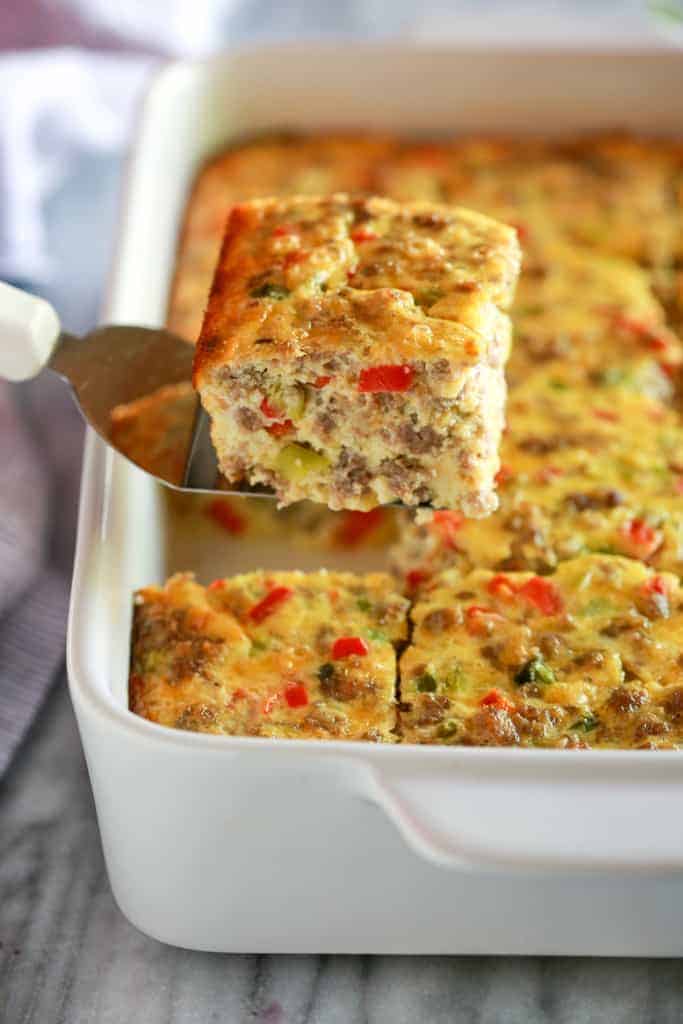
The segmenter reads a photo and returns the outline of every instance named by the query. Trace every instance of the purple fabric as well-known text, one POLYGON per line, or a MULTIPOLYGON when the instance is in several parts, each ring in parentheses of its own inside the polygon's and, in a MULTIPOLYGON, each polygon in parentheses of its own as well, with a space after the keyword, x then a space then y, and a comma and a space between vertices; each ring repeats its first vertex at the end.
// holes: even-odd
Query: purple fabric
POLYGON ((150 46, 141 47, 129 39, 123 39, 117 33, 81 17, 78 11, 70 8, 65 2, 55 4, 54 0, 21 0, 21 3, 8 4, 4 10, 0 30, 0 48, 6 50, 19 50, 37 48, 76 46, 103 51, 119 51, 124 47, 129 52, 150 52, 150 46))
POLYGON ((45 569, 2 620, 0 627, 0 773, 4 771, 25 735, 32 720, 63 662, 68 592, 68 583, 64 574, 45 569))
POLYGON ((65 633, 75 525, 83 427, 67 389, 55 378, 48 375, 28 385, 16 386, 0 384, 0 465, 3 471, 0 492, 0 776, 7 766, 64 662, 65 633))
MULTIPOLYGON (((154 23, 143 5, 124 0, 120 19, 100 0, 25 0, 0 20, 0 273, 13 282, 37 291, 53 302, 65 329, 84 334, 96 321, 116 227, 116 195, 121 157, 140 95, 159 54, 198 52, 218 42, 217 22, 238 0, 212 0, 198 21, 192 0, 172 0, 154 23)), ((48 372, 30 384, 11 386, 0 381, 0 777, 22 741, 51 684, 63 667, 69 587, 72 565, 84 425, 66 387, 48 372)))
MULTIPOLYGON (((17 94, 28 95, 26 71, 12 51, 51 47, 37 50, 66 74, 71 52, 53 48, 74 46, 74 69, 82 53, 85 75, 96 65, 85 65, 86 54, 96 49, 102 56, 101 105, 111 133, 88 148, 80 122, 64 114, 54 134, 56 109, 50 106, 51 127, 37 120, 26 103, 0 134, 0 260, 7 275, 24 275, 54 302, 67 330, 84 331, 93 326, 106 273, 114 227, 116 178, 130 110, 109 103, 112 51, 122 52, 121 73, 125 79, 124 60, 132 55, 157 51, 87 20, 70 0, 26 0, 0 20, 0 69, 17 81, 17 94), (14 235, 6 230, 9 212, 21 211, 22 172, 16 173, 19 156, 37 194, 35 220, 40 229, 40 259, 35 259, 36 235, 29 218, 20 217, 14 235), (90 252, 85 266, 78 252, 85 244, 90 252), (92 163, 105 152, 109 163, 92 163), (63 196, 70 191, 73 198, 65 205, 63 196), (85 236, 79 221, 88 222, 85 236)), ((23 740, 50 687, 63 669, 70 579, 72 567, 84 425, 69 392, 62 382, 48 372, 29 384, 12 386, 0 381, 0 778, 23 740)), ((29 91, 38 105, 42 95, 55 97, 47 64, 44 71, 34 66, 29 91)), ((128 91, 133 102, 144 72, 131 72, 135 79, 128 91)))
POLYGON ((0 617, 13 606, 19 597, 34 580, 42 558, 48 517, 48 483, 39 451, 23 423, 10 386, 4 385, 0 391, 0 464, 2 468, 2 486, 0 492, 0 617))

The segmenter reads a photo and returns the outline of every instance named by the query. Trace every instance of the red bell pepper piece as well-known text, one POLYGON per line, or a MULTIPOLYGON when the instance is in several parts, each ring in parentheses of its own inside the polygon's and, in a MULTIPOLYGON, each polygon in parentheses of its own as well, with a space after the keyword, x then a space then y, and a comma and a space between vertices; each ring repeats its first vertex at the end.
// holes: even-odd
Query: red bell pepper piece
POLYGON ((648 347, 654 351, 666 351, 669 347, 667 340, 660 335, 654 334, 649 338, 648 347))
POLYGON ((526 242, 529 238, 531 232, 527 224, 516 222, 511 224, 511 225, 515 230, 517 234, 519 242, 522 243, 526 242))
POLYGON ((362 243, 368 241, 378 239, 378 234, 371 229, 360 227, 351 231, 350 236, 351 240, 355 243, 362 243))
POLYGON ((644 593, 649 594, 655 593, 664 596, 668 596, 668 589, 664 579, 658 575, 653 577, 644 583, 642 589, 644 593))
POLYGON ((537 576, 533 576, 518 589, 517 593, 531 603, 544 615, 552 615, 560 613, 564 607, 564 602, 558 589, 550 580, 537 576))
POLYGON ((266 426, 267 432, 275 437, 280 437, 294 429, 294 425, 290 419, 281 420, 282 413, 269 403, 268 396, 264 396, 260 404, 260 411, 269 419, 277 421, 266 426))
POLYGON ((267 396, 264 396, 259 407, 261 412, 269 419, 279 419, 282 415, 280 411, 270 404, 267 396))
POLYGON ((286 685, 284 694, 287 705, 292 708, 301 707, 307 705, 309 700, 306 686, 300 682, 291 682, 286 685))
POLYGON ((458 531, 462 528, 466 521, 464 516, 458 512, 450 510, 438 510, 433 513, 432 522, 432 526, 438 531, 445 546, 455 549, 457 549, 457 544, 456 539, 458 531))
POLYGON ((295 250, 286 254, 283 261, 285 270, 292 266, 305 261, 308 257, 307 252, 303 250, 295 250))
POLYGON ((342 659, 353 655, 364 656, 369 653, 369 648, 367 643, 360 637, 340 637, 334 643, 332 649, 332 656, 334 660, 342 659))
POLYGON ((318 376, 313 382, 313 387, 320 389, 324 387, 332 380, 332 376, 318 376))
POLYGON ((282 604, 291 597, 294 591, 290 588, 285 586, 274 586, 264 597, 264 598, 251 608, 248 614, 251 619, 257 623, 261 623, 282 604))
POLYGON ((484 606, 472 605, 466 609, 466 630, 471 635, 487 635, 495 625, 504 621, 504 617, 491 608, 484 606))
POLYGON ((495 476, 495 481, 498 486, 502 486, 514 477, 514 472, 510 466, 506 464, 502 464, 495 476))
POLYGON ((654 325, 650 325, 644 322, 620 313, 613 314, 613 321, 616 327, 629 333, 637 337, 646 343, 648 347, 654 351, 665 351, 669 346, 667 340, 662 336, 654 325))
POLYGON ((596 417, 605 421, 614 423, 618 422, 620 418, 618 414, 610 410, 600 408, 596 408, 592 410, 596 417))
POLYGON ((267 426, 266 429, 269 434, 275 437, 280 437, 290 432, 294 429, 294 425, 292 421, 288 419, 281 422, 275 422, 267 426))
POLYGON ((624 524, 620 531, 623 546, 627 553, 635 557, 645 559, 651 556, 661 544, 662 538, 661 532, 655 529, 641 518, 637 517, 624 524))
POLYGON ((412 569, 406 575, 406 586, 409 591, 414 591, 424 582, 429 579, 430 574, 426 570, 416 569, 412 569))
POLYGON ((352 547, 360 542, 384 520, 385 514, 383 508, 377 507, 368 511, 352 510, 345 513, 339 527, 335 532, 335 541, 342 546, 352 547))
POLYGON ((485 695, 479 702, 481 706, 489 706, 510 712, 515 710, 515 705, 499 690, 494 688, 485 695))
POLYGON ((246 529, 247 523, 245 518, 235 511, 229 499, 225 498, 216 498, 207 506, 206 513, 211 518, 224 529, 233 534, 240 534, 246 529))
POLYGON ((402 392, 407 390, 411 387, 414 377, 414 370, 408 364, 384 365, 366 368, 360 371, 358 390, 362 393, 393 392, 402 392))
POLYGON ((508 600, 514 597, 517 593, 517 589, 511 580, 505 574, 496 574, 489 582, 487 586, 487 591, 492 595, 500 598, 504 600, 508 600))

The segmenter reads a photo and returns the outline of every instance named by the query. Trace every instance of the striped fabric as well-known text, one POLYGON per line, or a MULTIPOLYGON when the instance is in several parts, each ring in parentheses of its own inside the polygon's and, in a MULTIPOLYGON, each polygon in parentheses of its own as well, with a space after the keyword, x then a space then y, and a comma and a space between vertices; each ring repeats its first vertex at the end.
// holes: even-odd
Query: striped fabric
POLYGON ((75 525, 82 428, 79 416, 64 386, 47 374, 43 379, 16 387, 0 384, 0 777, 22 741, 49 688, 63 667, 67 607, 75 525))

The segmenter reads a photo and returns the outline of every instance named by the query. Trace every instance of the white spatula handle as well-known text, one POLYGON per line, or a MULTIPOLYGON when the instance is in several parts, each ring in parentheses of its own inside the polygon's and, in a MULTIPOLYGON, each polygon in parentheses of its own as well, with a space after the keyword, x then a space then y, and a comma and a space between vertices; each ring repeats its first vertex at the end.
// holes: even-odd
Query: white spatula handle
POLYGON ((35 377, 48 363, 60 335, 60 322, 54 308, 46 301, 0 281, 0 377, 13 381, 21 381, 35 377))

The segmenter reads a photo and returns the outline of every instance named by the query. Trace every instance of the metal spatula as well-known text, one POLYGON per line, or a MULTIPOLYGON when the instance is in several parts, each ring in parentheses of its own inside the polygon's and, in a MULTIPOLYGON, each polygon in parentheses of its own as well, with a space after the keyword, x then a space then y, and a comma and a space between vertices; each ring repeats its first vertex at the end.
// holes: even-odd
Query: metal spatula
MULTIPOLYGON (((57 313, 48 302, 0 281, 0 376, 12 381, 23 381, 36 377, 44 368, 53 371, 68 383, 85 419, 106 442, 111 445, 111 412, 118 406, 149 395, 164 386, 191 380, 193 347, 170 331, 132 326, 101 326, 81 339, 62 331, 57 313)), ((173 489, 211 492, 217 490, 219 475, 215 454, 209 436, 207 419, 197 400, 193 430, 189 436, 182 484, 159 476, 154 477, 173 489)), ((220 493, 275 497, 271 490, 251 488, 246 484, 235 490, 220 489, 220 493)))

